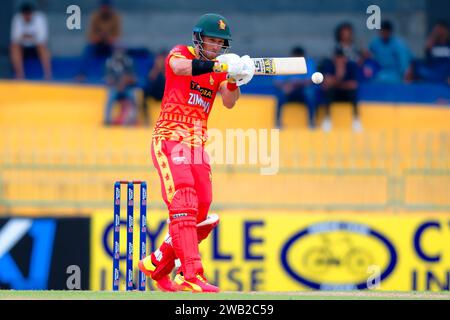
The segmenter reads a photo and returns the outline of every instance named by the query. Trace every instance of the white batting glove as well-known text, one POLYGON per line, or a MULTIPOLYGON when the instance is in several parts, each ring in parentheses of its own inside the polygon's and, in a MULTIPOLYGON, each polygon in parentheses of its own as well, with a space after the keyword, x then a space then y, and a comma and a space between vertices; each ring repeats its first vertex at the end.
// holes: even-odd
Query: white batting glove
POLYGON ((217 56, 215 60, 219 61, 221 63, 229 64, 230 62, 235 61, 241 58, 236 54, 232 53, 226 53, 228 54, 224 54, 217 56))
POLYGON ((216 59, 219 63, 219 64, 223 66, 222 69, 223 71, 227 72, 229 77, 233 78, 237 75, 241 73, 242 73, 243 67, 243 63, 241 59, 238 55, 231 53, 229 54, 224 54, 217 57, 216 59))
POLYGON ((241 73, 236 75, 237 76, 233 77, 236 81, 237 86, 240 86, 246 84, 251 81, 254 75, 255 71, 255 66, 253 60, 247 55, 240 57, 241 63, 242 61, 243 67, 241 73))

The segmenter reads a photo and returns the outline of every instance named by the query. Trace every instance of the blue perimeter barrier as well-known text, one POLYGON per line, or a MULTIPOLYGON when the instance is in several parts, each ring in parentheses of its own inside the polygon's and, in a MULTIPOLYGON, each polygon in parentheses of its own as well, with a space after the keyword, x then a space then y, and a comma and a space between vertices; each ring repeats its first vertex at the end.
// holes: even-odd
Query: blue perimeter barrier
MULTIPOLYGON (((446 105, 450 106, 450 86, 446 84, 432 83, 396 84, 373 83, 361 83, 359 91, 359 99, 362 101, 401 103, 416 103, 446 105)), ((54 81, 61 82, 75 82, 74 79, 80 69, 81 63, 80 57, 54 57, 52 60, 54 81)), ((273 86, 274 76, 258 76, 253 78, 251 82, 241 88, 242 94, 274 95, 275 91, 273 86)), ((153 54, 133 56, 136 74, 138 79, 138 87, 145 87, 148 70, 153 66, 153 54)), ((93 84, 104 84, 104 66, 105 60, 99 59, 94 61, 89 61, 89 73, 86 78, 86 83, 93 84)), ((37 59, 30 59, 25 65, 27 72, 27 78, 31 80, 38 80, 42 79, 42 69, 37 59)))

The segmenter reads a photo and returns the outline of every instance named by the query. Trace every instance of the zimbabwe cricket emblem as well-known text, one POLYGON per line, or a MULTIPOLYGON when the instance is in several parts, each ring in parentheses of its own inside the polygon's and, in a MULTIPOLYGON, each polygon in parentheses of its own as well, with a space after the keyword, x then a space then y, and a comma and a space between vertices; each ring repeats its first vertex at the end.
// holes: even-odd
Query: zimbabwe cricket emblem
POLYGON ((223 20, 219 20, 218 22, 219 28, 220 30, 224 30, 226 29, 226 25, 224 21, 223 20))

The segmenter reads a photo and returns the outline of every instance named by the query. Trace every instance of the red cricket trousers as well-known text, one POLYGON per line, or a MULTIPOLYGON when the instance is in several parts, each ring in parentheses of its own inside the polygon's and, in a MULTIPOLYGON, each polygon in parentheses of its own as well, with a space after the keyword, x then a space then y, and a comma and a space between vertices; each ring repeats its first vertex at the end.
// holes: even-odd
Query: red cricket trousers
POLYGON ((198 207, 197 224, 206 219, 212 199, 212 182, 211 169, 209 161, 209 157, 202 146, 198 146, 192 147, 180 142, 169 140, 153 139, 151 151, 153 163, 157 170, 161 181, 161 191, 164 200, 168 208, 172 200, 174 193, 179 189, 185 187, 191 187, 195 189, 198 197, 198 207))

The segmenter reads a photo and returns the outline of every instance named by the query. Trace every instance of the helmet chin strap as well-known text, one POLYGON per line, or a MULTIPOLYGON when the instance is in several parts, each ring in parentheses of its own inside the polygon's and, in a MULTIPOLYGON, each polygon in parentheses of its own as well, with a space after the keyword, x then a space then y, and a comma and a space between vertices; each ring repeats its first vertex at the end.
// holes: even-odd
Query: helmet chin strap
POLYGON ((205 56, 204 52, 205 54, 205 52, 212 53, 211 51, 206 50, 205 51, 201 45, 199 47, 199 55, 203 58, 207 60, 213 60, 205 56))

